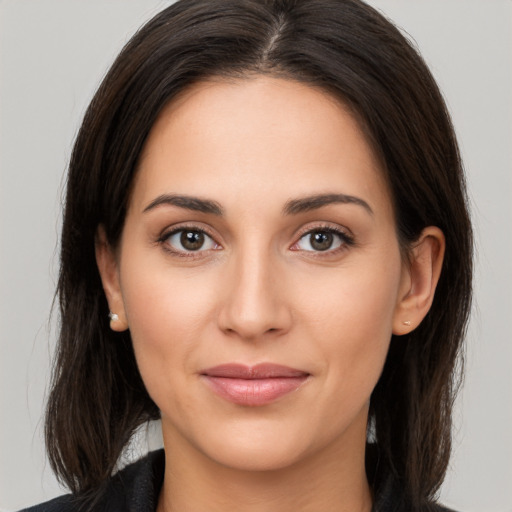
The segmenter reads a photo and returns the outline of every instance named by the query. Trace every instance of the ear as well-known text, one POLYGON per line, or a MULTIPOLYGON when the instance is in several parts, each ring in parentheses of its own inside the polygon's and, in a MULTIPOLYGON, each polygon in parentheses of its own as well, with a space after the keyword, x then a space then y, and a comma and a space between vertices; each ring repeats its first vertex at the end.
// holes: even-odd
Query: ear
POLYGON ((104 227, 100 225, 97 230, 95 244, 95 250, 96 260, 104 290, 111 314, 110 326, 112 330, 119 332, 127 330, 128 326, 120 284, 119 278, 118 263, 115 252, 110 245, 107 240, 104 227))
POLYGON ((445 238, 443 232, 438 227, 430 226, 423 230, 418 240, 411 249, 409 260, 404 265, 398 300, 393 321, 393 334, 400 335, 409 333, 419 325, 428 312, 432 304, 436 288, 441 272, 445 249, 445 238))

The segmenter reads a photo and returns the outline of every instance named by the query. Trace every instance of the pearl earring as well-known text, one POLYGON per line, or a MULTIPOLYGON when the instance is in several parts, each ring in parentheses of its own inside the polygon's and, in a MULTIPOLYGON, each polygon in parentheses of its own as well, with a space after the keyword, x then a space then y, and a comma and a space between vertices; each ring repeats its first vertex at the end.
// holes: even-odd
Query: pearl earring
POLYGON ((407 321, 403 321, 403 324, 407 326, 410 326, 411 325, 411 321, 409 320, 405 320, 407 321))
POLYGON ((109 315, 108 315, 110 320, 114 322, 118 321, 119 319, 118 315, 114 313, 110 312, 109 311, 109 315))

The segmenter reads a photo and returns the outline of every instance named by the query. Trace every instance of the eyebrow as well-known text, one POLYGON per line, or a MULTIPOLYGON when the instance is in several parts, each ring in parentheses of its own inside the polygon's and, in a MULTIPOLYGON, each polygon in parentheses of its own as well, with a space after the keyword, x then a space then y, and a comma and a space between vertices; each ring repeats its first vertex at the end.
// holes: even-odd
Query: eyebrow
POLYGON ((354 196, 342 194, 319 194, 298 199, 290 200, 286 203, 283 209, 283 213, 286 215, 292 215, 302 213, 321 208, 321 207, 333 204, 354 204, 363 207, 369 214, 373 215, 373 211, 369 204, 361 198, 354 196))
POLYGON ((154 199, 149 205, 145 207, 143 211, 144 213, 152 210, 162 205, 170 205, 193 211, 222 216, 224 212, 221 206, 215 201, 185 195, 163 194, 154 199))
MULTIPOLYGON (((360 206, 373 216, 373 211, 368 203, 362 199, 354 196, 343 194, 320 194, 287 201, 283 209, 283 215, 294 215, 318 209, 331 204, 355 204, 360 206)), ((224 215, 224 211, 220 204, 215 201, 191 196, 168 194, 162 194, 156 198, 147 206, 143 210, 144 213, 152 210, 162 205, 170 205, 193 211, 222 216, 224 215)))

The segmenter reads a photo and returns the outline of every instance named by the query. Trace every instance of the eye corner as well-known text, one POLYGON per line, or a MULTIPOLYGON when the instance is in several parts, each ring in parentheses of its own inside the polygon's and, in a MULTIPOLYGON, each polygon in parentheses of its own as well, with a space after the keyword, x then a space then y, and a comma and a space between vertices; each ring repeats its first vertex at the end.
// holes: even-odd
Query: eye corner
POLYGON ((331 256, 349 248, 355 245, 355 240, 353 235, 348 229, 344 229, 330 225, 318 225, 316 226, 307 226, 300 231, 295 242, 290 246, 290 250, 297 252, 301 251, 305 253, 310 253, 316 257, 331 256), (311 240, 314 234, 320 235, 316 241, 311 240), (305 245, 301 247, 303 240, 305 245))
POLYGON ((222 244, 217 242, 216 237, 203 227, 195 225, 176 225, 165 230, 158 238, 157 242, 165 251, 173 256, 190 258, 194 258, 204 257, 206 252, 213 251, 217 251, 223 249, 222 244))

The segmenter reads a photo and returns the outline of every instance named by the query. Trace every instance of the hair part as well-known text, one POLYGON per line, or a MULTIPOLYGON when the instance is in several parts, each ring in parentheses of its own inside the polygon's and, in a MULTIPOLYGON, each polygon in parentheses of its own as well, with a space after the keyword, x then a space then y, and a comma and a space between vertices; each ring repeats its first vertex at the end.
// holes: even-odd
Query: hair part
POLYGON ((180 0, 157 15, 132 38, 113 64, 89 106, 75 144, 70 163, 61 244, 61 265, 58 287, 61 327, 46 418, 46 441, 52 469, 75 494, 97 494, 114 469, 125 446, 139 425, 159 417, 158 408, 147 393, 137 368, 129 333, 115 333, 109 329, 107 304, 96 265, 94 247, 98 226, 103 224, 109 243, 115 247, 121 236, 131 188, 145 142, 162 108, 194 83, 216 77, 243 79, 258 73, 294 80, 325 90, 353 111, 380 161, 391 192, 401 248, 409 248, 427 225, 437 225, 446 236, 446 251, 441 276, 431 310, 420 326, 407 336, 393 337, 384 370, 371 399, 370 416, 380 456, 404 489, 411 511, 432 499, 444 478, 451 449, 451 414, 457 381, 455 369, 471 308, 472 238, 462 165, 453 128, 441 94, 425 63, 407 39, 376 10, 357 0, 180 0))

